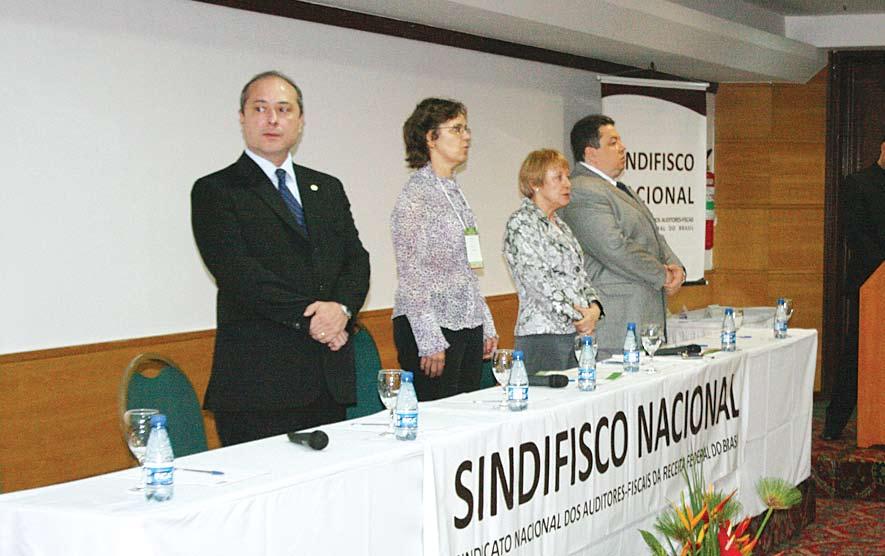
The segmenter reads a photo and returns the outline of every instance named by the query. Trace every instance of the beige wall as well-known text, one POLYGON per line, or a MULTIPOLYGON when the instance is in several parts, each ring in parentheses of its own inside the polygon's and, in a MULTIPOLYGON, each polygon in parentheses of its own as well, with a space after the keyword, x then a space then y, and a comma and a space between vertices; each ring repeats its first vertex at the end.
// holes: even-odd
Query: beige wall
MULTIPOLYGON (((826 77, 823 73, 806 85, 738 84, 721 86, 716 101, 716 207, 718 218, 714 256, 715 270, 706 274, 710 286, 686 288, 670 301, 671 310, 678 311, 683 305, 693 308, 715 303, 741 306, 770 305, 781 295, 795 299, 796 313, 792 326, 820 329, 822 314, 823 213, 826 77)), ((120 469, 132 464, 115 418, 118 380, 128 361, 140 352, 155 351, 173 358, 188 374, 201 398, 208 380, 214 334, 209 331, 0 356, 0 480, 5 491, 34 487, 120 469)), ((362 312, 364 323, 376 338, 384 366, 396 366, 389 309, 362 312)), ((517 306, 515 294, 489 297, 503 345, 511 345, 517 306)), ((206 415, 211 447, 218 447, 211 415, 206 415)))

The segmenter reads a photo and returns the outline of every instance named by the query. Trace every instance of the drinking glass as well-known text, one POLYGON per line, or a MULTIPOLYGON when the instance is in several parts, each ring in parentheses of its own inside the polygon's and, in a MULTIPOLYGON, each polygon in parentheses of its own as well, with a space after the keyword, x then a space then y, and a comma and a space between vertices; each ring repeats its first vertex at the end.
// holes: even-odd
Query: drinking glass
POLYGON ((377 384, 379 396, 382 402, 389 412, 389 424, 388 433, 393 434, 394 430, 394 411, 396 404, 397 396, 400 389, 402 369, 383 369, 378 371, 377 380, 377 384))
POLYGON ((647 323, 642 325, 641 330, 641 339, 643 347, 650 357, 649 362, 649 367, 645 370, 650 373, 657 372, 653 361, 655 353, 660 346, 663 340, 662 329, 661 325, 657 323, 647 323))
POLYGON ((509 349, 496 349, 492 358, 492 369, 495 379, 502 388, 503 396, 502 400, 499 405, 500 409, 508 409, 507 388, 509 378, 513 363, 513 350, 509 349))
MULTIPOLYGON (((150 422, 151 416, 155 415, 159 413, 159 409, 144 408, 128 409, 123 416, 123 428, 124 436, 130 451, 138 462, 139 466, 143 465, 144 460, 147 448, 147 443, 151 428, 150 422)), ((139 482, 132 490, 141 490, 143 487, 143 478, 139 482)))

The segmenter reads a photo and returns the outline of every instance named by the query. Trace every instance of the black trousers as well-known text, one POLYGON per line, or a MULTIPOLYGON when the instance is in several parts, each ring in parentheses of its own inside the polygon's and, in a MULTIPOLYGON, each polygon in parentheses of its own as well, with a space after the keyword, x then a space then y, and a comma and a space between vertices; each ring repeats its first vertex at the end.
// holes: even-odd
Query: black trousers
POLYGON ((846 311, 847 324, 846 331, 842 338, 843 344, 843 362, 839 367, 832 388, 830 402, 827 409, 825 425, 825 434, 838 435, 846 425, 854 410, 857 402, 858 347, 859 327, 859 291, 848 292, 846 311))
POLYGON ((445 353, 445 365, 442 374, 435 378, 428 377, 421 371, 417 345, 407 316, 399 316, 393 319, 394 339, 398 354, 398 361, 401 369, 413 371, 415 377, 414 384, 419 401, 429 401, 479 389, 482 375, 483 335, 482 326, 455 331, 444 328, 440 328, 449 346, 445 353))
POLYGON ((305 407, 279 410, 259 411, 214 411, 216 427, 222 447, 309 428, 317 427, 344 420, 346 416, 346 406, 340 405, 332 398, 330 393, 324 389, 319 398, 305 407))

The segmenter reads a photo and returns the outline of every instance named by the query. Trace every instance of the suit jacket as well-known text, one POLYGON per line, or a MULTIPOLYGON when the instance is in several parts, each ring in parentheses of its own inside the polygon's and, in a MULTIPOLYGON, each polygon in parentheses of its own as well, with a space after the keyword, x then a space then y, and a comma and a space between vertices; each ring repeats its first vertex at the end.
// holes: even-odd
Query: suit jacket
POLYGON ((597 326, 597 340, 600 349, 616 352, 622 350, 627 322, 634 322, 639 326, 644 322, 656 322, 666 326, 666 308, 663 287, 666 275, 663 265, 668 263, 683 266, 659 232, 653 215, 641 200, 618 189, 582 165, 576 164, 571 176, 572 188, 570 204, 559 211, 562 217, 571 228, 583 248, 587 273, 605 311, 605 317, 597 326))
POLYGON ((856 291, 885 259, 885 169, 875 164, 847 177, 842 190, 845 196, 844 212, 849 253, 847 268, 847 283, 850 290, 856 291))
POLYGON ((191 192, 193 232, 201 257, 217 283, 217 331, 212 370, 205 398, 205 408, 231 411, 299 408, 315 400, 325 387, 340 404, 355 402, 355 377, 351 342, 336 353, 309 337, 309 320, 301 316, 308 305, 316 300, 330 300, 344 304, 356 315, 364 301, 369 285, 369 256, 360 241, 341 182, 334 177, 294 164, 309 237, 297 224, 278 191, 261 169, 244 152, 238 161, 224 169, 197 180, 191 192))

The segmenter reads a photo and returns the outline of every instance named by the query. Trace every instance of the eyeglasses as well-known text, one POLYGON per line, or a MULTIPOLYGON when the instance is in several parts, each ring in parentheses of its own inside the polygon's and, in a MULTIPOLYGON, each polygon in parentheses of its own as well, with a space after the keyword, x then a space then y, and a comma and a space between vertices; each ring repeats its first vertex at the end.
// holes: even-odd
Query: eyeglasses
POLYGON ((471 128, 465 125, 459 124, 458 125, 442 127, 437 127, 438 130, 449 129, 455 134, 459 136, 463 136, 465 134, 472 134, 471 128))

